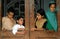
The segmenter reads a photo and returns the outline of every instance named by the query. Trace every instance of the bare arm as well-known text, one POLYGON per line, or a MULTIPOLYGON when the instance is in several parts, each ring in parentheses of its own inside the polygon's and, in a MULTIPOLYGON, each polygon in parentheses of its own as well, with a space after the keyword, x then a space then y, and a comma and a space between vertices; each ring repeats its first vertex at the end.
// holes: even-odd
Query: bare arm
POLYGON ((38 30, 36 31, 40 30, 44 30, 44 28, 31 28, 31 32, 32 31, 38 30))
POLYGON ((17 29, 20 30, 24 31, 26 29, 22 28, 17 29))
POLYGON ((22 32, 18 32, 15 34, 25 34, 25 31, 20 31, 22 32))
POLYGON ((44 30, 44 28, 37 28, 34 30, 44 30))

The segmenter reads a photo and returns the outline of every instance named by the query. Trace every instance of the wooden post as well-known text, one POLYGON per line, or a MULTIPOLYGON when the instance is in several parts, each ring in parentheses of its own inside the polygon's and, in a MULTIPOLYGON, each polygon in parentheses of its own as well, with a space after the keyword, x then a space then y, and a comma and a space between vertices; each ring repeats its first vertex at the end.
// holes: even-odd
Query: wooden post
POLYGON ((58 20, 58 31, 60 31, 60 0, 56 0, 57 6, 59 9, 57 14, 58 20))
POLYGON ((29 0, 25 0, 25 27, 28 28, 27 31, 29 28, 29 0))
POLYGON ((2 13, 1 4, 2 6, 1 0, 0 1, 0 30, 1 28, 1 19, 2 13))
POLYGON ((35 25, 34 13, 34 0, 30 0, 30 28, 33 28, 35 25))
POLYGON ((30 5, 29 0, 25 0, 25 27, 27 31, 25 38, 25 39, 29 39, 29 3, 30 5))
MULTIPOLYGON (((30 0, 30 29, 35 27, 35 23, 34 14, 34 0, 30 0)), ((30 31, 30 39, 35 39, 35 35, 33 34, 36 34, 30 31), (33 37, 33 35, 34 35, 34 36, 33 37)))

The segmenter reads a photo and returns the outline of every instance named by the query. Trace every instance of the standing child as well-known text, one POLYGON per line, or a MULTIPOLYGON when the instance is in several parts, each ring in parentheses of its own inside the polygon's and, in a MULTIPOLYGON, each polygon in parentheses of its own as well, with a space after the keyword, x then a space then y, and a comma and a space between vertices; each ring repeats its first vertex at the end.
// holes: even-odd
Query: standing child
POLYGON ((12 29, 12 33, 15 35, 16 34, 24 34, 25 30, 24 32, 25 28, 23 25, 23 18, 24 17, 20 16, 18 17, 17 18, 17 24, 14 25, 12 29))

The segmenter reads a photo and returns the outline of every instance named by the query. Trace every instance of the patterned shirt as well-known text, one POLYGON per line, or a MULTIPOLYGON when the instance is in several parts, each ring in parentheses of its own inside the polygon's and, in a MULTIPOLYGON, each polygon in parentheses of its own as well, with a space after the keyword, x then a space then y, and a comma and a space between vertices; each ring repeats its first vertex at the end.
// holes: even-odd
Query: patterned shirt
POLYGON ((12 30, 13 25, 16 24, 15 20, 13 19, 11 19, 7 17, 3 17, 2 20, 2 31, 4 29, 8 30, 12 30))

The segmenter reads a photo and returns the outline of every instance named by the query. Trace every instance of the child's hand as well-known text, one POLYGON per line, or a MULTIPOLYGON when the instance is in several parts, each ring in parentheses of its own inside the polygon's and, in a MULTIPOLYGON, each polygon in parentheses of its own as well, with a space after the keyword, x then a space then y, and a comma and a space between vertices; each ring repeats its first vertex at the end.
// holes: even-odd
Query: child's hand
POLYGON ((1 30, 3 31, 8 31, 5 29, 5 28, 1 30))
POLYGON ((33 31, 37 29, 36 28, 32 28, 29 30, 33 31))
POLYGON ((45 30, 42 28, 37 28, 36 30, 38 31, 39 30, 45 30))

